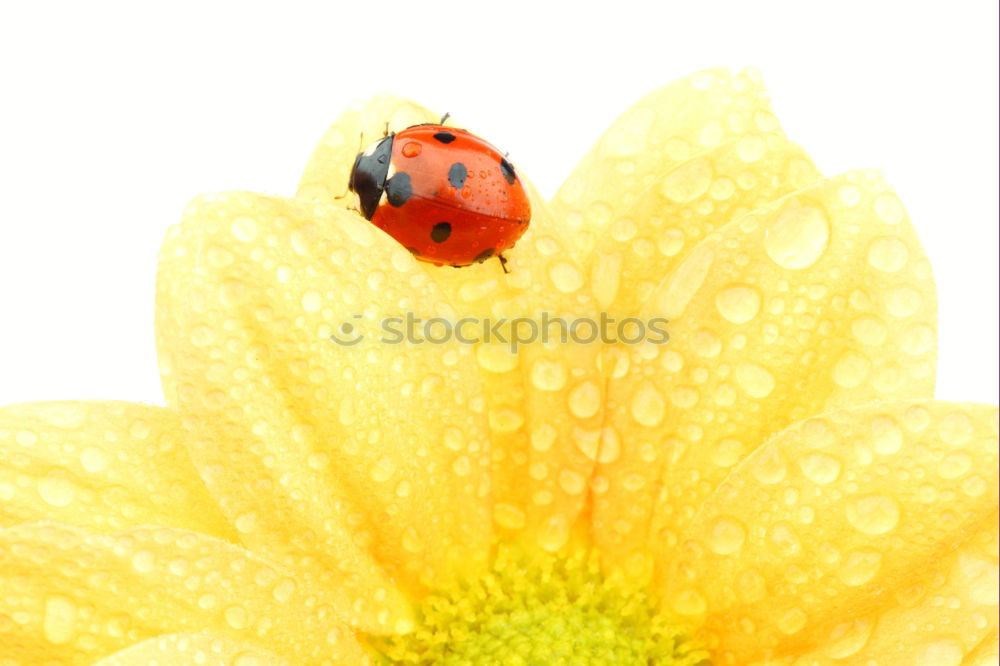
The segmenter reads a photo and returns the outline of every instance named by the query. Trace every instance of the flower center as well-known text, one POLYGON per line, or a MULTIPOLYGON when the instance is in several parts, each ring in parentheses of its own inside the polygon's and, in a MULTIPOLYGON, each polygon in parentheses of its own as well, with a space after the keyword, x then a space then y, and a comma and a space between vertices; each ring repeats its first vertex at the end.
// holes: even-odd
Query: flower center
POLYGON ((458 584, 425 597, 418 608, 421 623, 413 633, 375 639, 374 646, 389 663, 425 666, 509 666, 574 664, 632 666, 693 666, 707 663, 708 653, 688 639, 681 629, 670 624, 651 606, 646 591, 617 577, 603 577, 596 556, 579 556, 561 559, 551 556, 529 559, 508 549, 500 549, 488 574, 474 582, 458 584))

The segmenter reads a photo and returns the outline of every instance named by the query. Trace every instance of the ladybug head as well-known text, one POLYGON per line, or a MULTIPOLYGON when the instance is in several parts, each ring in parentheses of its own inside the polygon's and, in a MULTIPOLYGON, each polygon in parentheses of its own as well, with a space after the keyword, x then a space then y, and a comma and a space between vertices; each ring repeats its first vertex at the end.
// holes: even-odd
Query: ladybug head
POLYGON ((356 159, 349 178, 348 188, 358 195, 363 215, 370 220, 374 214, 384 188, 389 167, 394 136, 390 134, 357 155, 356 159))

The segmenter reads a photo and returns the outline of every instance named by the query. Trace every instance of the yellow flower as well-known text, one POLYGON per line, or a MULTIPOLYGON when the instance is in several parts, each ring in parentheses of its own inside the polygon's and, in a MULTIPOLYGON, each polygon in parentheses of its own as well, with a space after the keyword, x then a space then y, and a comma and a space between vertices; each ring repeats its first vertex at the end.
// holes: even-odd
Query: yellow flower
POLYGON ((27 404, 0 409, 0 664, 349 664, 370 663, 511 664, 838 664, 950 666, 997 663, 997 413, 994 407, 933 401, 936 305, 930 267, 897 198, 876 172, 854 172, 824 180, 801 149, 783 137, 755 72, 709 71, 657 90, 617 120, 547 206, 532 192, 533 226, 510 254, 509 276, 494 262, 459 270, 425 266, 339 201, 360 138, 436 119, 436 113, 386 96, 342 116, 321 141, 295 199, 232 192, 199 198, 165 240, 159 277, 158 336, 168 409, 115 402, 27 404), (449 318, 562 317, 668 318, 669 343, 549 344, 381 344, 373 338, 379 320, 408 313, 449 318), (358 345, 338 345, 331 335, 365 333, 358 345))

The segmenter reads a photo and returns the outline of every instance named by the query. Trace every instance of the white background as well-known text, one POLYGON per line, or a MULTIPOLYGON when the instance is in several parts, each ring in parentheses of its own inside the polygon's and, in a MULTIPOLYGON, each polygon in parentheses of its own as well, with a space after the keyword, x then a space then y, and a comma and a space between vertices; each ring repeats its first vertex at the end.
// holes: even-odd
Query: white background
POLYGON ((939 398, 998 401, 997 9, 995 0, 956 2, 608 2, 534 3, 361 2, 343 3, 162 3, 4 2, 0 15, 0 403, 40 399, 111 398, 160 403, 152 327, 156 253, 163 234, 190 198, 204 191, 238 189, 290 195, 315 142, 348 101, 384 89, 452 114, 510 152, 515 162, 548 196, 615 116, 651 89, 703 67, 753 65, 761 68, 787 135, 805 146, 826 175, 858 167, 882 167, 900 192, 935 267, 940 297, 939 398))

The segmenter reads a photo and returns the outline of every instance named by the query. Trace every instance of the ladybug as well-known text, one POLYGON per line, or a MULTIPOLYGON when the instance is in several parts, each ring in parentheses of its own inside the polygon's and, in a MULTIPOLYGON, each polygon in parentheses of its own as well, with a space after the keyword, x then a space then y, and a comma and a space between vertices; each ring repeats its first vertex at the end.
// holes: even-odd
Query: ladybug
POLYGON ((358 196, 363 216, 405 246, 417 259, 437 265, 460 267, 498 257, 506 270, 506 261, 502 253, 511 248, 528 228, 530 220, 530 205, 526 191, 513 166, 494 146, 467 131, 439 124, 419 124, 386 136, 357 155, 347 187, 358 196))

